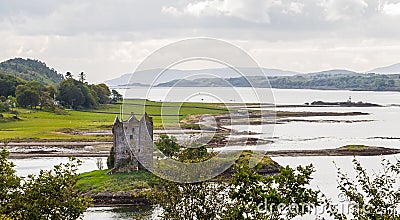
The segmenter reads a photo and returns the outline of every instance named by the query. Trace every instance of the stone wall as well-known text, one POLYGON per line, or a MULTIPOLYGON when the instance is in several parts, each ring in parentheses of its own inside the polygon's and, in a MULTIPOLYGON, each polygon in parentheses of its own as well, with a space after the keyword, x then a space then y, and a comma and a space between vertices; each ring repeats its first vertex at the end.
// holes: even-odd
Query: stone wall
POLYGON ((114 168, 109 173, 121 173, 132 172, 141 169, 151 170, 153 166, 153 125, 152 118, 145 113, 140 121, 132 113, 129 119, 126 121, 121 122, 117 116, 113 126, 114 168))

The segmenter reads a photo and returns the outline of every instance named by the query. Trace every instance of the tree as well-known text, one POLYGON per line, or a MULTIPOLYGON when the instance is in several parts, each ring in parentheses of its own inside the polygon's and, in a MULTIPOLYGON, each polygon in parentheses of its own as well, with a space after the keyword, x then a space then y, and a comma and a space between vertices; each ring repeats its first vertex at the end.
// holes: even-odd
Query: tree
POLYGON ((27 86, 23 85, 19 85, 17 88, 16 94, 16 98, 19 105, 22 106, 26 107, 29 106, 32 108, 37 106, 38 105, 40 101, 40 97, 38 92, 36 91, 35 91, 27 86))
POLYGON ((123 96, 119 93, 117 92, 119 91, 113 90, 112 91, 112 101, 115 103, 119 101, 122 101, 123 100, 123 96))
POLYGON ((20 186, 21 179, 15 175, 15 170, 13 169, 15 165, 7 160, 9 153, 5 150, 4 146, 0 151, 0 215, 10 213, 13 207, 12 202, 15 198, 15 194, 18 190, 20 186))
POLYGON ((63 81, 62 81, 60 85, 59 90, 60 95, 59 96, 59 100, 65 105, 67 105, 73 108, 75 108, 84 104, 85 102, 85 98, 82 92, 79 87, 74 84, 75 80, 71 78, 68 79, 63 81))
MULTIPOLYGON (((39 106, 41 111, 44 106, 48 106, 51 105, 53 101, 53 97, 50 94, 50 90, 49 92, 48 88, 52 89, 55 87, 53 86, 45 87, 42 83, 35 81, 31 81, 26 84, 26 86, 27 86, 34 91, 38 93, 39 97, 39 106)), ((52 92, 54 92, 53 90, 52 92)))
POLYGON ((7 112, 9 110, 7 105, 6 105, 2 102, 0 100, 0 113, 5 112, 7 112))
POLYGON ((40 175, 30 175, 22 180, 15 175, 14 165, 7 161, 8 152, 3 148, 0 152, 0 216, 6 216, 14 220, 23 219, 78 219, 90 205, 91 200, 87 197, 81 196, 74 188, 77 181, 77 168, 82 162, 72 158, 69 163, 57 165, 51 171, 40 171, 40 175))
POLYGON ((67 73, 66 71, 65 78, 68 79, 73 77, 73 74, 72 73, 68 71, 67 73))
POLYGON ((177 142, 177 141, 176 137, 169 137, 169 136, 165 134, 161 134, 159 138, 154 144, 163 154, 169 157, 176 156, 179 151, 180 151, 181 147, 177 142))
POLYGON ((14 76, 0 73, 0 96, 4 96, 6 97, 12 95, 10 96, 15 96, 16 88, 18 85, 22 84, 22 80, 17 78, 14 76))
POLYGON ((85 73, 83 72, 82 71, 79 75, 79 81, 83 83, 85 83, 86 77, 85 73))
POLYGON ((96 97, 98 103, 102 104, 106 104, 110 103, 110 99, 111 93, 107 85, 103 84, 100 84, 96 85, 91 85, 90 88, 92 92, 94 97, 96 97))
MULTIPOLYGON (((354 159, 353 161, 356 174, 356 181, 354 181, 350 178, 338 168, 338 175, 339 179, 338 184, 338 188, 347 198, 351 206, 350 210, 352 219, 376 219, 389 220, 400 219, 400 214, 398 211, 400 204, 400 188, 398 187, 400 183, 400 162, 398 159, 396 164, 393 164, 388 161, 383 159, 381 163, 383 170, 379 173, 375 173, 370 177, 364 167, 363 168, 358 160, 354 159)), ((336 219, 345 220, 350 218, 339 211, 336 206, 332 204, 329 199, 325 199, 330 214, 336 219)))
POLYGON ((100 104, 105 104, 109 103, 110 99, 109 97, 111 93, 110 93, 109 89, 105 84, 93 85, 89 85, 80 81, 76 80, 72 78, 68 78, 60 83, 59 92, 59 99, 63 105, 69 106, 73 108, 96 108, 100 104))

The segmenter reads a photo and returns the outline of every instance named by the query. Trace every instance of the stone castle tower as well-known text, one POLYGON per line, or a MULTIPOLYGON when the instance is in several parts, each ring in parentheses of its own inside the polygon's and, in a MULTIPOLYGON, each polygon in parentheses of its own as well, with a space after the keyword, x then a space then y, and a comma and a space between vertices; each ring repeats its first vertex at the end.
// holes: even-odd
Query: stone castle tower
POLYGON ((131 115, 127 121, 120 121, 117 115, 112 129, 113 135, 114 161, 114 167, 109 173, 123 173, 135 171, 141 169, 151 170, 153 166, 153 123, 152 118, 145 113, 140 121, 139 121, 132 112, 131 115))

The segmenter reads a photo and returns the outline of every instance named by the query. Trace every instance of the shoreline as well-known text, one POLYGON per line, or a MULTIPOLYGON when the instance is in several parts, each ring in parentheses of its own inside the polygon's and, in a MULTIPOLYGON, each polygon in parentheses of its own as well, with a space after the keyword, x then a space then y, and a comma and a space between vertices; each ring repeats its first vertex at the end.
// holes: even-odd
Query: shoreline
MULTIPOLYGON (((362 149, 347 149, 342 147, 342 148, 331 149, 311 150, 285 150, 271 151, 263 152, 266 156, 273 157, 296 157, 319 156, 368 156, 391 155, 400 154, 400 149, 380 147, 366 147, 362 149)), ((12 151, 9 156, 10 159, 16 159, 39 158, 66 157, 108 157, 110 153, 106 152, 52 152, 20 152, 16 153, 12 151)))

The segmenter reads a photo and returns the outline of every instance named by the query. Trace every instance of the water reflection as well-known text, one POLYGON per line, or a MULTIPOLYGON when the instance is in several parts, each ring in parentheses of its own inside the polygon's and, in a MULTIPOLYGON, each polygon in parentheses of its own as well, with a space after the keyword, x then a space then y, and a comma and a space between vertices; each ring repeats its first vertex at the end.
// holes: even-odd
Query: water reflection
POLYGON ((122 206, 120 207, 93 207, 88 209, 84 215, 83 218, 85 220, 114 219, 155 219, 156 216, 154 212, 155 211, 153 207, 151 206, 122 206))

